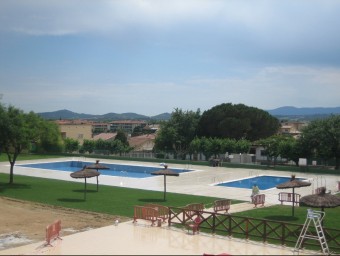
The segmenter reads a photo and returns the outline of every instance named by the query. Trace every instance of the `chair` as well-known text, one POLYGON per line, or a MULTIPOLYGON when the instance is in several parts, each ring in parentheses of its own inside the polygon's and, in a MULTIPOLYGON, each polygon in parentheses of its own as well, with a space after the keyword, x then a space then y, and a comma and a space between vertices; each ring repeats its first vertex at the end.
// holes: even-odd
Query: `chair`
POLYGON ((202 220, 198 215, 194 220, 194 221, 188 224, 187 223, 188 234, 191 229, 193 233, 193 234, 198 233, 199 233, 199 227, 202 221, 202 220))

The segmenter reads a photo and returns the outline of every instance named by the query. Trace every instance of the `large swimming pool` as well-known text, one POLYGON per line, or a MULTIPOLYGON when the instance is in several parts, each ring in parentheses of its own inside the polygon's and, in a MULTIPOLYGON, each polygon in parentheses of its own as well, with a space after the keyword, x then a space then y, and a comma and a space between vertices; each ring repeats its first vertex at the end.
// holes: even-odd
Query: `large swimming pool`
MULTIPOLYGON (((105 170, 98 170, 102 175, 117 176, 123 177, 138 178, 142 178, 155 177, 150 173, 158 170, 164 168, 161 166, 159 167, 139 166, 116 164, 100 163, 110 168, 111 169, 105 170)), ((88 166, 94 164, 94 162, 72 161, 62 161, 60 162, 37 163, 31 164, 20 164, 15 166, 21 167, 25 167, 41 169, 47 170, 62 171, 73 172, 81 170, 85 165, 88 166)), ((180 173, 190 172, 192 170, 184 169, 179 169, 171 168, 171 170, 180 173)))
MULTIPOLYGON (((269 176, 263 175, 259 176, 243 179, 227 182, 223 182, 215 185, 218 186, 230 187, 241 188, 252 189, 253 185, 257 185, 258 186, 260 190, 265 190, 269 189, 274 188, 279 184, 289 181, 292 178, 288 177, 272 176, 269 176)), ((305 179, 297 178, 297 180, 303 180, 305 179)))

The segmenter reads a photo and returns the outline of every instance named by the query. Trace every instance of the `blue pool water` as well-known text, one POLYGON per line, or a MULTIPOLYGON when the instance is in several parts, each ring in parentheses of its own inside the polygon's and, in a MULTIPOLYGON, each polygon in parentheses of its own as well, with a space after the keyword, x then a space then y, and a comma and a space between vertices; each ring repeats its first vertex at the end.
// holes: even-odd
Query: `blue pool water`
MULTIPOLYGON (((250 189, 254 186, 252 185, 256 185, 258 186, 260 190, 264 190, 272 188, 274 188, 279 184, 286 182, 290 180, 290 177, 269 176, 255 176, 257 177, 248 178, 229 182, 225 182, 215 185, 218 186, 232 187, 241 188, 245 188, 250 189)), ((304 180, 302 179, 296 178, 298 179, 296 180, 304 180)))
MULTIPOLYGON (((155 177, 150 173, 158 170, 164 167, 158 167, 160 168, 155 167, 139 166, 113 164, 101 163, 111 169, 105 170, 98 170, 102 175, 117 176, 135 178, 140 178, 155 177)), ((95 163, 93 162, 71 161, 65 161, 61 162, 40 163, 30 164, 21 164, 16 166, 34 168, 49 170, 64 171, 73 172, 81 170, 85 165, 91 165, 95 163)), ((171 168, 171 170, 180 173, 188 172, 192 170, 187 170, 175 169, 171 168)))

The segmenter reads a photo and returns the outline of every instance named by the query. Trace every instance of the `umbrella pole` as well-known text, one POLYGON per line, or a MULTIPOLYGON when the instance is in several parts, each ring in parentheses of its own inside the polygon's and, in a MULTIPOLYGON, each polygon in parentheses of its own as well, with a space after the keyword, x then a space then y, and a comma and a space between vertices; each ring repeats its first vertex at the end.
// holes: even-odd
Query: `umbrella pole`
POLYGON ((84 200, 86 200, 86 196, 87 186, 86 182, 87 184, 86 180, 86 176, 85 179, 85 185, 84 196, 84 200))
POLYGON ((164 201, 166 201, 166 175, 164 175, 164 201))
POLYGON ((294 213, 295 199, 295 195, 294 186, 293 189, 293 197, 292 201, 293 205, 292 210, 292 215, 294 218, 294 213))
POLYGON ((98 191, 98 176, 96 176, 97 180, 97 193, 98 191))

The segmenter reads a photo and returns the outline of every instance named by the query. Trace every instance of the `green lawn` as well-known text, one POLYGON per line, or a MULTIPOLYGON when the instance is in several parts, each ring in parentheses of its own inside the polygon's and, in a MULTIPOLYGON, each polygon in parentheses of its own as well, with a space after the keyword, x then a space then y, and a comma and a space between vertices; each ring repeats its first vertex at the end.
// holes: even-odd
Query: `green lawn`
MULTIPOLYGON (((99 185, 99 190, 97 193, 95 184, 88 184, 87 198, 85 202, 84 197, 84 183, 73 182, 16 175, 14 177, 14 184, 8 184, 9 174, 0 174, 0 196, 2 196, 37 202, 46 204, 97 212, 130 217, 133 217, 134 205, 142 205, 148 203, 155 203, 168 206, 181 207, 191 203, 202 203, 207 207, 211 207, 214 200, 221 199, 212 197, 187 195, 167 192, 167 200, 163 202, 163 192, 127 188, 102 185, 99 185)), ((231 203, 236 203, 239 201, 234 201, 231 203)))

